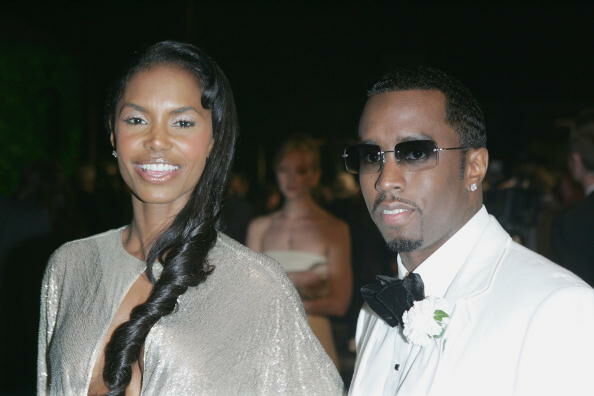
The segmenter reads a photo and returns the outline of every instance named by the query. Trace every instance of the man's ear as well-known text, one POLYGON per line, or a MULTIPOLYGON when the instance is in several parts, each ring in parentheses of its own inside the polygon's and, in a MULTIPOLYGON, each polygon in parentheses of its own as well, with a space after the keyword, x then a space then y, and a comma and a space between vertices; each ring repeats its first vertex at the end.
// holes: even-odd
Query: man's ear
POLYGON ((481 148, 472 148, 467 151, 466 156, 466 164, 464 177, 466 186, 471 190, 473 185, 477 186, 473 188, 480 187, 487 171, 489 159, 488 150, 483 147, 481 148))

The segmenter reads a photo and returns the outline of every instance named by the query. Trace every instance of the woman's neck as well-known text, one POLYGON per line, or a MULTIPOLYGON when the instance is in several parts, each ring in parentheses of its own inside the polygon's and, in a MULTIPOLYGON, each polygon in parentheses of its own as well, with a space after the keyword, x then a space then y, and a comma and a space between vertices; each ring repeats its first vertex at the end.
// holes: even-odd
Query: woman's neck
POLYGON ((133 218, 130 225, 123 233, 123 240, 124 248, 132 255, 140 259, 145 260, 153 243, 157 238, 171 223, 182 208, 174 208, 170 205, 150 204, 145 203, 133 198, 132 200, 133 214, 133 218))
POLYGON ((310 194, 306 195, 289 200, 287 199, 282 207, 281 212, 288 218, 298 218, 310 215, 314 212, 316 212, 321 209, 318 204, 314 201, 310 194))

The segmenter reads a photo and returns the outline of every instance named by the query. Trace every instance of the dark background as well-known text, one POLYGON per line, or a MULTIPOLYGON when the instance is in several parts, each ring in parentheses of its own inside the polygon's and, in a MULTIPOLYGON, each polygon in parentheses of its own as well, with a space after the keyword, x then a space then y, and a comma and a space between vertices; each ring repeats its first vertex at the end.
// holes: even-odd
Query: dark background
POLYGON ((558 155, 568 133, 562 122, 581 108, 594 104, 594 2, 461 2, 407 1, 379 2, 334 1, 326 2, 304 1, 287 5, 281 2, 106 1, 87 4, 69 1, 17 2, 2 5, 1 18, 0 88, 3 96, 18 97, 0 110, 0 131, 3 142, 0 169, 6 175, 1 182, 0 192, 9 193, 18 180, 17 170, 36 159, 54 156, 71 173, 82 163, 94 163, 108 158, 110 150, 102 125, 102 105, 106 86, 130 52, 162 39, 186 40, 201 46, 217 60, 230 78, 237 100, 242 130, 236 163, 255 183, 271 173, 258 168, 256 157, 269 158, 276 144, 291 132, 306 132, 332 143, 354 136, 367 85, 392 65, 424 63, 441 68, 467 83, 482 104, 487 116, 491 157, 504 160, 509 167, 522 160, 563 162, 563 155, 558 155))
MULTIPOLYGON (((124 224, 129 218, 129 197, 121 185, 104 172, 98 185, 87 188, 81 181, 90 169, 106 169, 114 163, 102 119, 103 102, 107 86, 131 52, 165 39, 189 41, 203 48, 216 59, 228 76, 237 99, 241 130, 234 169, 243 172, 256 192, 272 181, 270 160, 279 143, 292 133, 306 132, 324 141, 324 183, 330 183, 338 168, 341 144, 356 136, 357 124, 368 84, 395 65, 431 64, 462 80, 476 95, 486 114, 491 160, 500 160, 506 174, 529 163, 547 170, 560 179, 565 165, 565 149, 573 115, 594 103, 594 2, 542 2, 332 1, 270 2, 126 1, 107 0, 88 4, 73 1, 3 2, 0 9, 0 239, 0 395, 34 394, 36 332, 40 282, 48 255, 62 242, 124 224)), ((534 228, 533 199, 511 214, 512 220, 527 218, 517 229, 534 228)), ((365 268, 373 264, 370 254, 384 247, 380 239, 380 247, 363 251, 365 268)), ((352 228, 366 234, 377 233, 372 225, 352 228)), ((500 220, 511 233, 517 223, 500 220)), ((370 221, 363 208, 361 216, 370 221)))

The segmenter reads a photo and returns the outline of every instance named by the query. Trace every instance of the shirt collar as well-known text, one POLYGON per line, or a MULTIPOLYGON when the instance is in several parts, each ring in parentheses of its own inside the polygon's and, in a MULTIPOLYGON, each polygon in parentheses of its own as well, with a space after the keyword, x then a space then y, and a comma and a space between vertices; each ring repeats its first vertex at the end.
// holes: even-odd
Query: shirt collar
MULTIPOLYGON (((418 266, 414 272, 418 273, 423 280, 426 296, 443 297, 455 276, 468 257, 474 245, 489 221, 489 215, 483 205, 478 212, 437 250, 418 266)), ((398 276, 401 280, 408 272, 402 262, 399 254, 397 259, 398 271, 398 276)))

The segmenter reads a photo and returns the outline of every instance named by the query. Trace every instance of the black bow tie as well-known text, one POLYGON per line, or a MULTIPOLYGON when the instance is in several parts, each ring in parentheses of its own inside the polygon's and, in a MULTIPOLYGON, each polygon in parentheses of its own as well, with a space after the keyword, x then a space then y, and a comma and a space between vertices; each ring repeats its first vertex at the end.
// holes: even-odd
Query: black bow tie
POLYGON ((420 275, 413 273, 409 273, 405 278, 401 280, 388 276, 380 275, 376 276, 376 282, 366 285, 361 288, 361 292, 364 299, 367 303, 386 323, 392 327, 398 325, 402 326, 402 315, 406 311, 413 305, 414 301, 418 301, 424 299, 424 286, 420 275))

